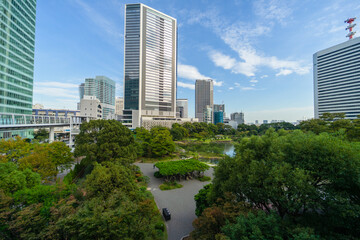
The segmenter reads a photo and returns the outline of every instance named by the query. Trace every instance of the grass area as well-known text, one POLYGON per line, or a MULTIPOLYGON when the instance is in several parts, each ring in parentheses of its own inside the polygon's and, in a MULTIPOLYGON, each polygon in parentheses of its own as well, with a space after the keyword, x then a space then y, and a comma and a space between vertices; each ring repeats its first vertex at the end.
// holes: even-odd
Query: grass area
POLYGON ((204 177, 197 178, 198 180, 202 182, 209 181, 211 180, 211 177, 207 176, 202 176, 204 177))
POLYGON ((170 190, 174 189, 181 188, 184 186, 176 182, 166 182, 164 183, 159 186, 160 190, 164 191, 166 190, 170 190))

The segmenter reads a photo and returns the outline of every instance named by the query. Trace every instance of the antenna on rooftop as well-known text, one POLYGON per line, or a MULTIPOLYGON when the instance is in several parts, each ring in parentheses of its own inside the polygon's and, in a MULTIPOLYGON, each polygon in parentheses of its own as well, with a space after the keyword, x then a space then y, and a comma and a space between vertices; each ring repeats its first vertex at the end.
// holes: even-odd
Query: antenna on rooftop
POLYGON ((355 34, 357 32, 353 32, 353 29, 356 25, 356 23, 352 23, 356 20, 356 17, 352 18, 349 18, 343 22, 350 24, 346 27, 345 31, 346 30, 349 30, 349 33, 345 36, 349 38, 349 40, 351 40, 355 34))

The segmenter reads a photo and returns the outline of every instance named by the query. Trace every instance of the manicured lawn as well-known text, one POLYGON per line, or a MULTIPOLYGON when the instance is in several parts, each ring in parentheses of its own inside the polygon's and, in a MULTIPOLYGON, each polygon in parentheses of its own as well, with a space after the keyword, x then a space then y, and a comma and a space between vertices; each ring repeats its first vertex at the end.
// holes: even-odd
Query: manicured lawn
POLYGON ((166 182, 164 183, 159 186, 160 190, 166 191, 164 190, 170 190, 174 189, 181 188, 184 186, 176 182, 166 182))

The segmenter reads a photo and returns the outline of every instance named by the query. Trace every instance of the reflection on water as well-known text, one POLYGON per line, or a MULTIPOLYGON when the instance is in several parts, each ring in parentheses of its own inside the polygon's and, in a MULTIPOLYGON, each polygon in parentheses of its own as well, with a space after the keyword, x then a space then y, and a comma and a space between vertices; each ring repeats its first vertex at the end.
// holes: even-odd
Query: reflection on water
POLYGON ((234 145, 230 143, 226 143, 224 146, 224 150, 223 153, 231 157, 233 157, 235 154, 235 147, 234 145))
MULTIPOLYGON (((235 154, 235 146, 233 144, 229 143, 225 143, 224 146, 223 154, 227 155, 231 157, 233 157, 235 154)), ((211 163, 212 164, 218 164, 219 160, 219 158, 212 158, 214 159, 208 158, 200 158, 199 160, 211 163)))

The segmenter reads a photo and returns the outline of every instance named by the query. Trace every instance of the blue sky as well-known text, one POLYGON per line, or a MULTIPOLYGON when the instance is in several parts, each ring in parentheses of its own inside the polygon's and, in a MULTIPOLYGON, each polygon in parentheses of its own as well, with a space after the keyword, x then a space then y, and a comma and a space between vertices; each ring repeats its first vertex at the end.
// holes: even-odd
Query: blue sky
MULTIPOLYGON (((275 119, 290 121, 313 117, 313 91, 312 58, 313 53, 336 44, 346 41, 345 19, 356 16, 360 26, 360 1, 338 0, 231 0, 149 0, 140 2, 176 18, 178 22, 178 98, 189 98, 189 115, 194 117, 194 105, 195 97, 194 88, 195 78, 211 78, 215 80, 214 95, 214 103, 225 103, 226 114, 237 111, 244 111, 245 121, 250 122, 275 119)), ((117 82, 117 96, 123 96, 123 58, 124 4, 136 2, 119 0, 37 0, 37 7, 34 86, 34 103, 40 103, 49 108, 58 108, 75 109, 79 99, 77 86, 86 78, 104 74, 117 82)), ((354 30, 360 34, 360 29, 357 25, 354 30)))

